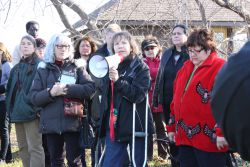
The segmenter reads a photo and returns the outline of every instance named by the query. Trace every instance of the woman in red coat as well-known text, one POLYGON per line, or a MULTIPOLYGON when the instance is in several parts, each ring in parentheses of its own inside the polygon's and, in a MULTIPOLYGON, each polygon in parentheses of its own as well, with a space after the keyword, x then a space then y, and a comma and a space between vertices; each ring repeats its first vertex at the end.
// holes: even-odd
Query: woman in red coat
MULTIPOLYGON (((141 45, 142 53, 142 54, 144 58, 144 62, 149 66, 150 72, 151 82, 151 86, 149 92, 149 102, 150 106, 153 116, 153 118, 156 130, 157 139, 164 139, 166 138, 165 127, 163 122, 164 120, 162 105, 160 105, 157 107, 153 107, 152 102, 153 91, 155 86, 156 78, 158 70, 160 63, 162 53, 162 49, 159 42, 156 37, 152 36, 147 36, 143 41, 141 45)), ((158 154, 159 158, 166 159, 167 154, 165 150, 167 146, 165 142, 158 140, 157 142, 158 154)), ((148 155, 148 160, 152 160, 153 156, 153 136, 149 136, 148 155)))
POLYGON ((197 29, 192 32, 187 41, 187 45, 190 58, 178 72, 174 85, 174 96, 171 105, 171 118, 167 127, 169 137, 171 141, 175 141, 179 148, 179 160, 182 167, 226 167, 226 159, 227 143, 220 130, 216 125, 215 119, 214 119, 210 105, 210 99, 215 77, 225 61, 217 56, 215 43, 212 32, 206 29, 197 29))

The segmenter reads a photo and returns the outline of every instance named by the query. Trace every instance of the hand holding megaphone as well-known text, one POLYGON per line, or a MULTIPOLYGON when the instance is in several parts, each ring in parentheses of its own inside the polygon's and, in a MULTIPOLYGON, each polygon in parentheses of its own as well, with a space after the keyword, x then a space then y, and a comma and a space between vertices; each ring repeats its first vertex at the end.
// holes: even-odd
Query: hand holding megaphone
MULTIPOLYGON (((120 64, 123 60, 124 59, 122 55, 117 54, 105 57, 101 55, 97 54, 92 56, 91 57, 89 61, 89 70, 91 74, 98 78, 102 78, 108 74, 111 69, 116 69, 118 68, 119 62, 120 64)), ((114 76, 116 75, 114 71, 112 70, 111 75, 112 79, 113 79, 117 78, 114 76)))
POLYGON ((116 82, 119 78, 119 77, 118 73, 117 68, 113 67, 109 69, 109 76, 110 80, 116 82))

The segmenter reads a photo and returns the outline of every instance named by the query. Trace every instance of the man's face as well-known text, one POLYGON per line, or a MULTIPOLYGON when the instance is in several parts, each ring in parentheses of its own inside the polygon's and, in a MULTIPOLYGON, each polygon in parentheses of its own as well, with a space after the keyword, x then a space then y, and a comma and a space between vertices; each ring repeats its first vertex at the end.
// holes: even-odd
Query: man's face
POLYGON ((39 37, 38 36, 39 26, 38 24, 31 24, 29 29, 28 29, 27 33, 35 38, 39 37))

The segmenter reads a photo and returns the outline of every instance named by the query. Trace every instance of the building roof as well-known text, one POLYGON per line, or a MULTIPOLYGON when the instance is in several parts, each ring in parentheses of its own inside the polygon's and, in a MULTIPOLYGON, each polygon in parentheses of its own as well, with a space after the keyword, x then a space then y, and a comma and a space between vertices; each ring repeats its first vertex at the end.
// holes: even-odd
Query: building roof
MULTIPOLYGON (((170 22, 168 21, 176 22, 181 20, 185 21, 186 20, 195 24, 197 22, 201 22, 201 16, 198 5, 196 4, 195 0, 111 0, 94 11, 89 16, 94 19, 98 18, 98 21, 108 21, 112 20, 122 23, 138 24, 138 23, 147 21, 150 22, 170 22)), ((201 1, 204 7, 207 20, 213 24, 217 25, 226 26, 231 26, 235 25, 239 26, 239 24, 245 24, 243 19, 237 14, 232 11, 225 8, 221 7, 212 1, 202 0, 201 1)), ((250 12, 250 3, 246 2, 245 6, 250 12)))

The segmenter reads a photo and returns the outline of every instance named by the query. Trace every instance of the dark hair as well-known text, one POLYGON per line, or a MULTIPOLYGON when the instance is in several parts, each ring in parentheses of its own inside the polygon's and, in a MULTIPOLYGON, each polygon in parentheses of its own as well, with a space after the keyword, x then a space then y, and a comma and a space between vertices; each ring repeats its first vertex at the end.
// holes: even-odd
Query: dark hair
POLYGON ((78 59, 82 57, 81 56, 79 50, 80 45, 82 41, 88 41, 90 43, 91 49, 91 54, 95 52, 96 52, 97 48, 97 46, 93 39, 90 37, 89 36, 85 36, 85 37, 78 39, 75 45, 75 48, 74 59, 78 59))
POLYGON ((135 40, 131 34, 129 32, 125 31, 120 31, 122 32, 115 33, 113 37, 112 36, 111 44, 112 48, 112 52, 115 53, 114 50, 114 42, 115 40, 124 38, 128 40, 132 51, 131 52, 130 54, 134 55, 138 55, 139 53, 138 45, 137 44, 135 40))
POLYGON ((30 21, 26 23, 26 33, 28 31, 31 25, 37 24, 39 27, 39 23, 35 21, 30 21))
POLYGON ((37 48, 41 48, 46 47, 46 41, 41 38, 37 38, 35 39, 36 41, 37 48))
POLYGON ((157 38, 157 37, 150 35, 148 35, 148 37, 147 35, 143 41, 142 40, 141 47, 143 57, 145 57, 144 50, 148 44, 152 44, 152 43, 156 44, 159 49, 159 51, 157 55, 158 57, 162 51, 162 47, 161 47, 159 42, 157 38))
POLYGON ((188 35, 186 34, 188 34, 188 29, 185 25, 181 24, 178 24, 174 26, 172 30, 173 33, 174 29, 178 27, 183 29, 184 34, 188 35))
POLYGON ((194 29, 189 36, 187 40, 187 47, 193 47, 198 46, 202 47, 205 51, 211 50, 211 52, 217 51, 216 50, 216 43, 214 39, 214 34, 212 30, 208 29, 204 28, 206 29, 194 29))
POLYGON ((35 38, 33 36, 29 35, 26 35, 22 37, 20 43, 21 43, 23 39, 27 39, 28 40, 33 44, 35 48, 37 47, 35 38))

